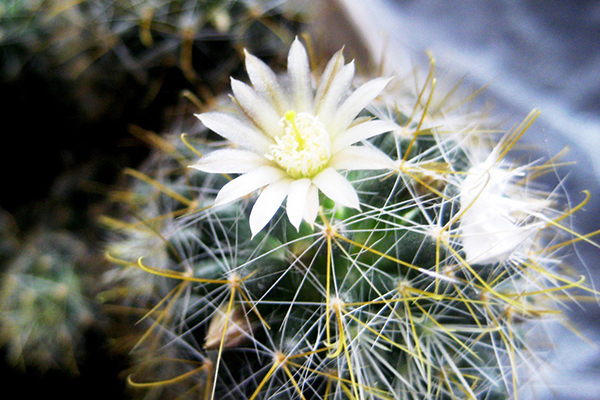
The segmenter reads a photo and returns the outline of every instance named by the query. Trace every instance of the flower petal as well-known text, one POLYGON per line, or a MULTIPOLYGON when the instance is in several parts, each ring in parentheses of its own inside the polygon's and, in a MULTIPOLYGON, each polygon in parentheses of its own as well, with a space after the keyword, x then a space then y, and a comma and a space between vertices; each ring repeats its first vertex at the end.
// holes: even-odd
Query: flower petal
POLYGON ((358 114, 372 101, 380 94, 391 79, 392 78, 377 78, 362 85, 358 88, 341 104, 336 113, 330 127, 330 134, 334 137, 340 132, 346 129, 358 114))
POLYGON ((340 70, 345 64, 345 60, 343 54, 343 49, 335 53, 328 63, 321 77, 320 82, 318 86, 315 101, 317 105, 322 101, 323 97, 330 87, 333 81, 333 80, 340 70))
POLYGON ((256 190, 286 177, 285 172, 278 168, 269 166, 263 166, 259 168, 238 177, 229 182, 221 188, 215 200, 214 206, 225 204, 238 199, 256 190))
POLYGON ((310 179, 305 178, 303 179, 295 180, 290 184, 287 202, 287 214, 291 224, 298 230, 304 216, 308 192, 312 184, 310 179))
POLYGON ((248 149, 253 150, 261 154, 266 153, 272 143, 265 135, 251 127, 249 123, 244 123, 235 117, 224 113, 216 112, 210 112, 196 115, 206 127, 212 130, 221 136, 248 149))
POLYGON ((276 111, 281 115, 284 115, 289 109, 289 103, 284 92, 280 86, 275 73, 260 59, 247 52, 246 53, 246 66, 247 72, 252 83, 257 92, 272 103, 276 107, 276 111))
POLYGON ((378 120, 370 120, 353 126, 342 134, 340 134, 334 139, 332 147, 332 152, 335 153, 349 146, 358 142, 381 134, 387 132, 399 129, 398 125, 390 121, 378 120))
POLYGON ((265 165, 269 165, 269 161, 262 156, 250 151, 235 149, 223 149, 216 150, 204 156, 189 167, 208 173, 234 173, 241 174, 246 173, 265 165))
POLYGON ((318 96, 316 103, 317 107, 316 114, 323 123, 328 126, 335 114, 337 107, 347 93, 351 86, 355 70, 354 62, 352 62, 344 66, 332 78, 330 82, 327 82, 327 86, 323 90, 322 97, 318 96))
POLYGON ((352 146, 344 149, 334 155, 330 161, 329 167, 336 169, 357 170, 370 170, 391 169, 395 169, 395 163, 388 155, 376 148, 367 146, 352 146))
POLYGON ((309 187, 307 195, 304 213, 304 220, 312 227, 317 216, 319 207, 319 191, 317 187, 313 184, 309 187))
POLYGON ((511 254, 524 245, 530 237, 539 231, 540 225, 536 224, 519 226, 492 209, 472 212, 470 208, 461 219, 461 239, 465 256, 465 261, 471 264, 483 264, 503 262, 510 258, 511 254))
POLYGON ((265 188, 259 196, 253 207, 249 218, 249 222, 252 234, 253 237, 265 227, 267 223, 271 220, 283 202, 288 193, 291 180, 287 179, 283 179, 266 186, 265 188))
POLYGON ((277 113, 270 103, 266 101, 263 97, 258 95, 250 86, 231 77, 231 86, 235 99, 243 110, 256 124, 264 133, 271 137, 281 134, 282 128, 279 124, 281 118, 277 113))
POLYGON ((297 112, 312 112, 312 96, 313 98, 310 70, 308 55, 304 47, 296 37, 291 47, 288 56, 288 74, 290 79, 293 94, 294 110, 297 112))
POLYGON ((315 186, 329 198, 342 205, 352 208, 359 209, 359 201, 357 193, 351 183, 344 177, 332 168, 326 168, 311 180, 315 186))

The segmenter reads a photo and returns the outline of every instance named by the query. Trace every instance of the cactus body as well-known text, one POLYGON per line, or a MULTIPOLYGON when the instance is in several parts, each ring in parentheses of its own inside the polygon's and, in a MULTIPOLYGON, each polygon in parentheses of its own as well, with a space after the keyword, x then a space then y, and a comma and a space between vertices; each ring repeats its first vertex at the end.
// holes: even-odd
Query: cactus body
POLYGON ((0 325, 2 329, 1 343, 6 347, 8 359, 14 364, 23 367, 32 367, 41 371, 56 368, 73 373, 78 372, 78 361, 83 351, 85 333, 96 321, 95 309, 86 292, 83 281, 85 273, 84 269, 90 262, 89 251, 84 244, 68 232, 56 232, 43 231, 35 233, 32 237, 8 263, 2 283, 0 325))
MULTIPOLYGON (((560 197, 535 186, 535 173, 553 168, 552 162, 522 165, 509 160, 511 151, 538 114, 534 110, 521 125, 496 139, 478 116, 463 114, 445 97, 438 101, 432 72, 419 87, 402 81, 393 83, 365 107, 351 127, 376 119, 397 126, 363 141, 392 161, 388 168, 357 169, 347 163, 344 176, 358 195, 360 207, 347 206, 320 193, 318 215, 297 222, 284 203, 262 227, 252 226, 252 212, 261 198, 251 194, 213 207, 221 189, 236 177, 190 167, 199 156, 226 145, 214 133, 223 134, 213 117, 202 119, 214 132, 196 125, 181 142, 177 133, 164 138, 166 145, 141 172, 134 172, 128 209, 139 218, 121 223, 122 240, 115 240, 108 248, 109 257, 137 275, 127 285, 132 292, 150 280, 155 282, 144 299, 155 297, 155 306, 146 313, 147 329, 137 342, 144 362, 129 378, 133 386, 190 393, 212 399, 400 399, 507 398, 520 389, 520 372, 531 364, 533 347, 528 338, 556 312, 555 293, 584 288, 580 282, 563 275, 557 253, 569 239, 570 230, 559 223, 570 213, 561 209, 560 197)), ((228 112, 245 110, 243 99, 235 105, 221 99, 215 103, 228 112)), ((282 83, 286 94, 295 93, 297 72, 290 72, 289 88, 282 83)), ((289 129, 303 145, 302 129, 294 125, 289 129)), ((291 113, 281 117, 281 126, 291 123, 291 113)), ((259 117, 246 113, 258 125, 259 117)), ((340 102, 352 96, 343 92, 340 102)), ((333 67, 342 71, 343 61, 333 67)))

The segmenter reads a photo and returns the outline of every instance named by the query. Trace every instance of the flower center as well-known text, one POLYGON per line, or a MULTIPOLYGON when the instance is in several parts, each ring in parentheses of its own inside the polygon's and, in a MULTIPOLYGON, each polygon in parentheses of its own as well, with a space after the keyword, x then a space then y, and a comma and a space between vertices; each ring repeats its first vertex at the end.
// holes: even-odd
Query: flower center
POLYGON ((325 126, 314 116, 307 113, 297 113, 293 110, 287 112, 280 122, 284 129, 283 135, 274 138, 276 143, 269 147, 269 152, 264 156, 268 159, 275 162, 285 169, 290 176, 296 179, 313 177, 323 170, 331 158, 331 140, 325 126))

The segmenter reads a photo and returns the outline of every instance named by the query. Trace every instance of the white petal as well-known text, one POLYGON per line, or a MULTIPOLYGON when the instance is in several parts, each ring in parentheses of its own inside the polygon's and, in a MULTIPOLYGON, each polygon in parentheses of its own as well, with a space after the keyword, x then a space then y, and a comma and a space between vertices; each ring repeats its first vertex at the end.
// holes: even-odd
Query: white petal
POLYGON ((294 107, 296 112, 312 112, 312 88, 309 61, 307 53, 300 41, 296 38, 291 46, 288 58, 288 74, 291 82, 293 95, 294 107))
POLYGON ((377 148, 366 146, 351 146, 335 154, 329 162, 329 167, 336 169, 357 170, 366 170, 395 169, 395 163, 391 158, 377 148))
POLYGON ((248 149, 256 151, 257 153, 264 154, 268 152, 269 146, 273 142, 262 133, 253 128, 250 123, 245 123, 233 116, 224 113, 216 112, 209 112, 196 115, 204 125, 221 136, 248 149))
POLYGON ((503 262, 510 258, 511 254, 526 243, 528 238, 535 234, 539 229, 539 225, 534 224, 521 226, 516 225, 493 209, 481 210, 477 209, 473 213, 470 208, 461 219, 461 240, 463 245, 463 249, 466 255, 465 260, 471 264, 481 264, 503 262))
POLYGON ((245 112, 261 129, 265 133, 271 137, 280 135, 282 128, 279 124, 281 117, 277 113, 270 103, 256 93, 256 91, 246 84, 231 78, 231 87, 236 100, 245 112))
POLYGON ((204 156, 189 167, 208 173, 230 173, 243 174, 265 165, 269 165, 269 161, 260 155, 250 151, 234 149, 220 149, 212 152, 204 156))
POLYGON ((305 213, 306 202, 309 189, 312 185, 311 180, 307 178, 296 180, 290 184, 287 202, 287 214, 291 224, 298 230, 305 213))
POLYGON ((319 207, 319 193, 318 189, 315 185, 311 185, 309 188, 306 199, 304 214, 304 220, 312 227, 317 216, 319 207))
POLYGON ((327 197, 342 205, 352 208, 359 209, 359 202, 357 193, 351 183, 344 177, 332 168, 327 168, 312 179, 313 184, 319 188, 327 197))
POLYGON ((330 133, 334 136, 339 132, 346 129, 358 114, 373 100, 380 94, 391 79, 392 78, 377 78, 362 85, 351 94, 337 110, 330 128, 330 133))
POLYGON ((238 199, 256 190, 286 177, 286 173, 278 168, 268 166, 264 166, 238 177, 229 182, 221 188, 215 200, 214 206, 225 204, 238 199))
POLYGON ((371 120, 356 125, 344 132, 340 134, 334 139, 332 147, 332 152, 335 153, 351 145, 363 140, 379 135, 383 133, 392 131, 399 128, 399 126, 391 121, 377 120, 371 120))
POLYGON ((259 196, 254 205, 250 215, 249 220, 252 236, 254 236, 263 229, 266 224, 270 221, 280 207, 288 193, 288 191, 290 184, 290 180, 286 179, 282 179, 265 187, 265 188, 259 196))
POLYGON ((339 104, 347 93, 350 88, 355 70, 354 64, 352 61, 349 65, 343 66, 339 72, 335 75, 324 90, 323 97, 319 99, 316 105, 316 114, 323 123, 327 126, 331 121, 339 104))
POLYGON ((345 64, 345 62, 343 54, 343 50, 340 50, 331 58, 326 67, 322 75, 320 82, 318 86, 317 91, 315 98, 316 103, 319 104, 322 100, 323 97, 330 87, 332 83, 334 78, 345 64))
POLYGON ((252 83, 257 92, 272 103, 278 113, 284 115, 289 109, 289 103, 282 89, 279 84, 275 73, 262 61, 246 51, 246 66, 247 72, 252 83))

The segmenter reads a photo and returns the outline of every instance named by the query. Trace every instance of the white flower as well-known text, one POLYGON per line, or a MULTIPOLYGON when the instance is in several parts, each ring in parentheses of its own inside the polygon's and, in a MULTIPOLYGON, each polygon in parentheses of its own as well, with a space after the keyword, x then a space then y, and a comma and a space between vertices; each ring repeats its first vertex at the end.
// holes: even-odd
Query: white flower
POLYGON ((298 230, 303 219, 312 225, 317 217, 319 202, 319 190, 338 204, 359 209, 359 199, 354 187, 338 170, 373 170, 394 168, 391 159, 381 151, 369 145, 356 146, 359 142, 399 127, 391 122, 360 118, 356 116, 383 91, 390 79, 378 78, 365 83, 349 94, 354 76, 354 62, 346 64, 341 50, 330 60, 315 91, 306 50, 297 38, 292 45, 288 57, 287 84, 280 82, 274 72, 264 63, 253 55, 246 53, 246 68, 253 87, 231 78, 231 83, 234 99, 241 111, 238 115, 216 112, 210 112, 197 115, 204 125, 233 143, 234 147, 213 151, 191 166, 205 172, 213 173, 242 174, 221 188, 215 200, 215 206, 231 202, 262 188, 250 215, 250 226, 254 236, 271 220, 287 196, 287 215, 292 225, 298 230))
POLYGON ((470 168, 460 188, 460 201, 463 212, 460 225, 462 246, 466 256, 465 261, 471 264, 484 264, 508 261, 515 251, 527 245, 531 238, 544 225, 539 221, 534 221, 542 208, 548 205, 548 201, 527 195, 526 188, 518 185, 514 182, 522 177, 523 171, 519 169, 510 169, 499 166, 495 150, 483 163, 470 168))

